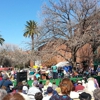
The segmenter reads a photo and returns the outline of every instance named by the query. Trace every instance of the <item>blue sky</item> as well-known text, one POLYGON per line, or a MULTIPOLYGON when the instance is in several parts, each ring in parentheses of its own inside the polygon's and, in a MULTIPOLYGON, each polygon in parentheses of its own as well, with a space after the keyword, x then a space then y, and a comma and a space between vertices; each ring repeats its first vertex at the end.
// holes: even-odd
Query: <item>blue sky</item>
POLYGON ((26 21, 33 20, 34 20, 39 23, 40 20, 39 19, 38 13, 41 11, 41 7, 44 2, 48 0, 0 0, 0 33, 5 40, 5 43, 18 45, 23 48, 24 46, 25 48, 25 43, 27 42, 31 42, 29 41, 31 40, 24 37, 23 36, 24 31, 25 27, 26 21))

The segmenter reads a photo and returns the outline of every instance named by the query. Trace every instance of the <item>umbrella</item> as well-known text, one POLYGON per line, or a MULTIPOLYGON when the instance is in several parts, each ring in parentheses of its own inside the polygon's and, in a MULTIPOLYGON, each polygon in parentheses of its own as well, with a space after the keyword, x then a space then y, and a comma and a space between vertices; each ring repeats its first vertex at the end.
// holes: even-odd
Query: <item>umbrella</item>
POLYGON ((65 62, 60 62, 57 64, 55 65, 58 67, 70 66, 70 63, 67 61, 63 61, 65 62))

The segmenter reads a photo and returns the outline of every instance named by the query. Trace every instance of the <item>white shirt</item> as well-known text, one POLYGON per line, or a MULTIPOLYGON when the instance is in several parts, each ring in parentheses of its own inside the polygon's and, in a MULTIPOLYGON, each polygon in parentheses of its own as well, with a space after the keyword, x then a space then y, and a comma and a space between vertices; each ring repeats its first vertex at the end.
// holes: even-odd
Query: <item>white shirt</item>
POLYGON ((74 99, 75 98, 79 98, 79 93, 74 91, 71 91, 70 93, 70 97, 74 99))
POLYGON ((43 97, 43 100, 49 100, 50 99, 52 95, 47 95, 43 97))
POLYGON ((19 94, 21 94, 25 100, 30 100, 28 96, 25 94, 19 92, 19 94))
POLYGON ((37 92, 41 92, 37 87, 33 86, 29 88, 28 93, 27 93, 30 99, 31 100, 35 100, 35 98, 34 97, 37 92))
POLYGON ((52 83, 50 82, 49 81, 48 87, 52 87, 52 83))

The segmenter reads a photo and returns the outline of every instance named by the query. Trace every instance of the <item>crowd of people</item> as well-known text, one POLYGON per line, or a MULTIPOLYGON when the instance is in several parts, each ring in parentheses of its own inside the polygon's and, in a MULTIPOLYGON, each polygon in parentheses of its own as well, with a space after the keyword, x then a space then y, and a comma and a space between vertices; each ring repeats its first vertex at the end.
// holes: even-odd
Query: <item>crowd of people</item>
MULTIPOLYGON (((35 72, 34 70, 33 82, 31 86, 29 86, 29 85, 26 80, 25 80, 18 82, 16 86, 15 87, 12 80, 16 79, 16 74, 13 69, 8 73, 4 71, 0 72, 0 100, 77 100, 75 99, 82 100, 99 100, 100 96, 100 90, 99 85, 100 85, 96 79, 91 76, 92 77, 87 77, 87 75, 83 75, 85 76, 81 79, 83 80, 78 80, 76 77, 76 81, 73 81, 70 79, 71 75, 74 71, 77 72, 77 70, 71 70, 65 73, 64 74, 64 70, 61 68, 56 69, 58 68, 56 66, 52 66, 51 69, 53 71, 48 70, 48 69, 42 73, 38 70, 35 72), (45 77, 46 82, 44 84, 40 79, 40 78, 42 74, 47 76, 47 74, 49 78, 45 77), (58 82, 54 79, 58 79, 56 78, 61 78, 61 82, 60 80, 59 85, 55 84, 58 82), (49 76, 52 76, 53 81, 51 83, 50 79, 51 77, 49 76), (49 74, 53 73, 52 74, 52 75, 49 74), (39 75, 40 73, 40 77, 39 75)), ((99 74, 100 68, 100 66, 99 66, 96 71, 97 71, 99 76, 100 72, 99 74)), ((79 75, 80 74, 76 74, 75 77, 79 75)), ((30 74, 29 71, 28 73, 30 74)))

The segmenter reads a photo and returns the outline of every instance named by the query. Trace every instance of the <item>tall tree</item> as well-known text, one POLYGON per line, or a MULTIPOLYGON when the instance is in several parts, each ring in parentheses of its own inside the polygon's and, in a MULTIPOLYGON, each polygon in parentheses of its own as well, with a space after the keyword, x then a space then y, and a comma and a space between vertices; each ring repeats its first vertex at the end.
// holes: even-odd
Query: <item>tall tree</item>
MULTIPOLYGON (((49 42, 55 38, 62 38, 62 40, 66 40, 59 43, 64 44, 71 49, 69 49, 72 54, 72 58, 71 59, 73 63, 76 61, 76 53, 78 50, 80 48, 87 43, 89 43, 93 44, 93 39, 92 39, 94 31, 95 30, 90 30, 93 28, 88 28, 94 24, 94 20, 97 19, 95 16, 100 10, 99 6, 100 2, 100 0, 59 0, 55 1, 53 0, 49 0, 49 5, 46 5, 46 3, 43 7, 43 12, 44 24, 43 22, 44 28, 42 32, 41 30, 41 36, 45 36, 41 39, 41 37, 37 40, 42 40, 38 43, 42 42, 40 43, 44 44, 44 42, 49 42)), ((95 38, 100 38, 99 34, 98 36, 97 34, 95 38)), ((95 39, 99 41, 96 43, 100 43, 99 40, 100 39, 95 39)), ((93 27, 98 27, 96 26, 95 26, 93 27)), ((97 32, 98 31, 94 32, 97 33, 97 32)), ((58 43, 57 45, 59 46, 58 43)), ((98 46, 97 44, 96 46, 98 46)), ((53 51, 54 53, 54 50, 53 51)))
POLYGON ((5 40, 3 39, 1 35, 0 36, 0 44, 2 45, 3 44, 5 40))
POLYGON ((5 44, 1 47, 0 48, 0 64, 3 65, 5 65, 3 64, 9 62, 9 64, 13 65, 11 66, 19 65, 23 65, 24 66, 26 62, 28 62, 30 59, 30 54, 26 51, 24 51, 16 45, 9 44, 5 44))
POLYGON ((34 50, 34 35, 37 34, 37 23, 35 21, 31 20, 29 21, 27 21, 25 27, 25 31, 23 35, 25 37, 30 37, 32 41, 32 50, 34 50))

